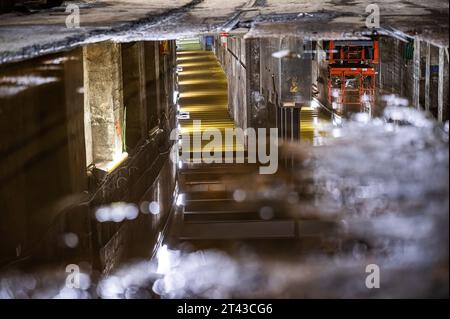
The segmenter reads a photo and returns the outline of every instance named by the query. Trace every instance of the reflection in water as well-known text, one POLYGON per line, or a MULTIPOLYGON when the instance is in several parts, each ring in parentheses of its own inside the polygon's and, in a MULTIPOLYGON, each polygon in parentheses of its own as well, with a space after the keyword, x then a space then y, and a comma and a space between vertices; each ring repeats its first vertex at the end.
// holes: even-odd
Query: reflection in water
POLYGON ((340 129, 340 139, 326 139, 323 147, 309 149, 292 146, 291 150, 303 161, 296 169, 293 181, 283 174, 266 182, 259 180, 243 183, 246 196, 272 204, 274 208, 284 201, 283 209, 296 218, 333 221, 339 227, 333 238, 340 243, 332 254, 284 248, 285 253, 266 256, 256 254, 246 249, 229 254, 216 250, 194 251, 166 251, 159 260, 165 264, 165 276, 155 282, 153 288, 156 293, 165 298, 200 297, 210 298, 251 297, 390 297, 446 296, 448 291, 448 133, 437 127, 420 113, 411 109, 392 107, 385 110, 385 120, 377 119, 369 121, 366 116, 357 116, 340 129), (380 266, 382 277, 381 290, 372 290, 365 288, 366 268, 370 263, 380 266), (300 200, 291 201, 293 190, 300 200))
MULTIPOLYGON (((0 264, 5 265, 12 261, 26 259, 41 243, 45 236, 60 236, 54 230, 54 221, 61 211, 85 199, 86 195, 83 191, 87 188, 84 159, 84 138, 83 69, 81 48, 67 52, 49 55, 18 63, 4 64, 0 65, 0 117, 2 121, 1 129, 0 160, 0 264)), ((48 256, 52 257, 56 255, 48 249, 48 256)), ((40 253, 38 258, 45 258, 40 253)))
POLYGON ((285 152, 298 158, 299 164, 295 168, 271 177, 247 176, 234 197, 236 201, 254 199, 264 202, 264 207, 274 208, 275 215, 281 210, 297 221, 326 221, 334 225, 334 231, 326 236, 320 229, 313 241, 321 243, 321 250, 310 249, 308 245, 271 242, 274 251, 267 254, 261 253, 250 243, 240 243, 231 250, 205 249, 196 250, 186 245, 161 245, 154 260, 133 263, 102 279, 96 284, 96 275, 92 273, 92 283, 85 291, 81 288, 69 293, 64 286, 63 277, 15 276, 1 279, 0 297, 57 297, 148 298, 155 297, 170 298, 287 297, 440 297, 448 295, 448 125, 443 129, 412 108, 388 107, 383 118, 370 119, 366 116, 356 116, 339 128, 339 139, 328 133, 320 147, 298 144, 289 146, 285 152), (369 263, 381 267, 381 289, 366 289, 366 267, 369 263), (36 288, 46 279, 49 288, 44 292, 36 288))
POLYGON ((125 203, 117 202, 119 203, 114 203, 110 205, 100 207, 97 209, 95 214, 97 221, 102 222, 112 221, 119 223, 125 220, 125 219, 130 220, 136 219, 139 213, 138 207, 134 204, 125 203))

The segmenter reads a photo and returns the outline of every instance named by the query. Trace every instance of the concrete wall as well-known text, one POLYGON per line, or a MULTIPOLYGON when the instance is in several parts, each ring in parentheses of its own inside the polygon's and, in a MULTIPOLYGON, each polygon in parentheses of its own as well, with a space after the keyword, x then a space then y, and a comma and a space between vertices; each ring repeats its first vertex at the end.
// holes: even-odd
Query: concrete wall
POLYGON ((411 82, 409 78, 412 77, 412 60, 405 59, 406 49, 406 45, 398 39, 386 37, 382 37, 380 40, 380 58, 379 81, 380 95, 385 94, 398 94, 405 97, 411 97, 411 93, 408 88, 407 84, 411 82))
POLYGON ((159 125, 160 107, 160 94, 159 71, 159 42, 144 42, 145 58, 145 77, 146 85, 147 101, 146 99, 148 124, 149 130, 153 129, 159 125))
POLYGON ((266 38, 260 40, 260 93, 266 104, 266 120, 269 127, 278 127, 277 116, 279 101, 279 97, 281 88, 280 71, 281 69, 280 60, 272 58, 272 53, 279 51, 279 46, 280 44, 279 39, 272 39, 266 38))
POLYGON ((279 67, 277 61, 271 58, 271 44, 275 48, 276 44, 267 39, 244 39, 241 37, 231 37, 227 39, 226 46, 220 37, 215 37, 215 52, 223 67, 227 75, 228 83, 229 109, 237 126, 242 128, 251 127, 275 127, 276 119, 276 112, 274 99, 275 95, 273 86, 272 74, 274 74, 275 86, 279 88, 279 67))
MULTIPOLYGON (((0 83, 0 125, 2 132, 0 170, 1 185, 0 194, 0 266, 26 256, 35 259, 70 262, 91 261, 98 270, 108 271, 120 260, 148 251, 135 242, 141 239, 148 249, 152 244, 144 238, 156 238, 160 226, 167 219, 173 203, 176 178, 176 165, 168 159, 169 134, 176 122, 176 109, 173 103, 175 50, 175 42, 169 41, 166 51, 160 51, 160 42, 133 43, 122 45, 108 42, 89 45, 86 48, 1 68, 2 78, 16 83, 0 83), (136 220, 119 223, 110 222, 100 223, 95 220, 95 211, 100 206, 120 201, 131 202, 143 207, 141 202, 154 200, 161 204, 161 213, 156 217, 144 212, 136 220), (86 150, 95 152, 93 145, 99 142, 117 146, 119 134, 125 134, 129 158, 109 173, 96 169, 87 172, 86 150), (64 234, 74 233, 78 239, 77 247, 71 248, 64 244, 64 234), (86 132, 93 131, 90 141, 86 132), (99 121, 111 117, 114 121, 99 121), (92 122, 99 124, 92 130, 92 122), (96 129, 103 129, 101 135, 96 129), (97 117, 93 120, 93 110, 97 117)), ((91 158, 95 161, 94 152, 91 158)))
POLYGON ((18 257, 22 257, 35 248, 41 238, 60 210, 71 205, 87 187, 84 137, 83 104, 82 90, 83 84, 81 50, 76 50, 64 55, 58 54, 37 59, 18 65, 10 65, 1 69, 2 79, 9 79, 7 83, 2 81, 0 96, 0 128, 2 137, 0 147, 0 263, 18 257))
POLYGON ((325 49, 324 51, 324 41, 316 41, 316 54, 314 59, 312 62, 312 67, 313 71, 312 78, 312 82, 316 85, 318 93, 316 97, 319 101, 321 103, 326 106, 328 105, 328 62, 325 49))
POLYGON ((234 120, 237 127, 244 129, 248 127, 250 121, 247 109, 248 97, 250 88, 247 82, 248 67, 246 62, 247 58, 248 46, 247 41, 237 35, 232 37, 228 37, 227 44, 221 43, 220 37, 215 38, 216 47, 215 45, 216 54, 218 57, 227 76, 228 82, 228 105, 230 114, 234 120))
MULTIPOLYGON (((148 257, 161 229, 168 218, 173 208, 174 194, 176 182, 176 163, 170 161, 168 151, 171 145, 169 135, 176 122, 176 109, 172 98, 175 87, 174 69, 175 57, 175 42, 171 40, 168 44, 168 51, 161 50, 159 42, 145 42, 145 71, 147 86, 147 106, 157 108, 149 111, 154 115, 159 114, 158 122, 159 132, 151 129, 147 140, 134 157, 124 164, 124 169, 118 169, 113 178, 108 184, 114 185, 125 173, 126 183, 122 185, 121 190, 117 189, 107 196, 100 196, 94 199, 93 207, 116 201, 120 198, 124 198, 139 205, 141 213, 137 219, 120 224, 114 223, 96 223, 95 229, 99 253, 98 268, 108 273, 119 263, 127 259, 135 257, 148 257), (148 204, 153 201, 157 202, 160 208, 160 214, 154 216, 148 212, 148 204), (132 166, 132 174, 126 175, 132 166), (157 74, 152 74, 152 70, 157 74)), ((148 127, 152 127, 151 121, 148 127)))
POLYGON ((437 47, 429 43, 416 39, 406 43, 398 39, 386 37, 381 37, 380 42, 379 95, 388 94, 397 94, 408 99, 411 106, 429 111, 435 118, 441 121, 448 121, 448 56, 446 56, 445 49, 437 47), (439 88, 441 84, 441 96, 439 93, 439 88), (444 53, 441 59, 439 52, 444 53), (439 81, 440 71, 442 72, 441 77, 439 81))
POLYGON ((108 162, 113 161, 119 157, 123 150, 124 116, 122 68, 122 61, 121 48, 120 44, 109 42, 103 42, 85 46, 83 49, 85 104, 85 110, 87 145, 87 163, 99 165, 108 162))
POLYGON ((216 36, 214 50, 224 69, 228 80, 228 92, 230 113, 238 127, 245 128, 249 127, 260 128, 284 127, 289 130, 297 128, 298 116, 287 118, 292 115, 290 111, 281 110, 279 106, 286 106, 299 107, 303 105, 309 105, 311 98, 312 70, 311 54, 303 51, 311 51, 311 42, 298 38, 288 37, 279 39, 275 38, 247 39, 236 35, 227 37, 226 46, 224 39, 216 36), (282 59, 274 58, 271 54, 281 50, 290 50, 299 54, 300 58, 291 58, 287 57, 282 59), (289 128, 285 125, 289 122, 295 124, 290 124, 289 128))

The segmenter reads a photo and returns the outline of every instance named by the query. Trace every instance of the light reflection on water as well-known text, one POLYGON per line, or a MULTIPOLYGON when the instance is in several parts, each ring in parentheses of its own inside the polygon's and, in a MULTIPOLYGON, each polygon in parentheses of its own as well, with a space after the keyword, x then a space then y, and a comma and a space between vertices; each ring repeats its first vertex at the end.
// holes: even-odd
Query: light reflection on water
POLYGON ((339 229, 335 239, 340 245, 332 255, 314 252, 309 254, 292 250, 288 256, 270 258, 253 253, 231 254, 218 250, 171 250, 164 246, 158 257, 160 278, 153 283, 153 292, 164 298, 204 297, 209 298, 249 297, 390 297, 445 296, 448 291, 448 133, 418 111, 394 106, 386 108, 384 119, 371 119, 359 114, 339 128, 339 138, 327 138, 321 147, 290 145, 288 153, 295 153, 302 162, 291 172, 273 177, 255 176, 255 181, 251 183, 247 179, 238 189, 237 199, 242 198, 273 202, 274 209, 281 202, 288 203, 282 208, 294 217, 334 221, 339 229), (365 288, 366 266, 373 263, 380 266, 382 278, 379 291, 365 288), (287 180, 286 175, 295 176, 287 180))
MULTIPOLYGON (((264 201, 265 207, 281 209, 294 218, 331 221, 336 224, 338 230, 331 239, 336 243, 331 254, 323 251, 300 251, 284 247, 283 256, 259 255, 250 245, 231 253, 216 249, 194 250, 164 246, 159 249, 155 260, 138 262, 125 266, 114 274, 92 283, 89 289, 70 294, 61 285, 62 278, 47 278, 51 283, 45 293, 40 292, 39 297, 108 298, 176 298, 285 297, 442 297, 448 295, 448 176, 448 123, 442 128, 416 110, 394 106, 386 108, 383 118, 369 119, 363 116, 356 116, 336 129, 340 132, 324 137, 322 146, 288 145, 284 152, 295 155, 299 162, 295 167, 270 177, 254 176, 252 183, 247 176, 234 196, 235 201, 248 200, 264 201), (381 271, 381 289, 367 289, 365 285, 367 264, 378 264, 381 271)), ((1 279, 0 298, 36 297, 35 289, 42 279, 29 275, 1 279)))

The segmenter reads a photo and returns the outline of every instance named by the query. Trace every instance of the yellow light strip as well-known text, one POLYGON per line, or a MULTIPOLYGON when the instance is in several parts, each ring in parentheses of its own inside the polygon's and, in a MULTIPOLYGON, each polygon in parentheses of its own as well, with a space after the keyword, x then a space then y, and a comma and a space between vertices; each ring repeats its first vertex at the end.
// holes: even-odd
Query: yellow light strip
MULTIPOLYGON (((227 129, 231 129, 235 128, 234 122, 231 118, 228 112, 228 102, 227 79, 220 65, 212 52, 204 51, 184 51, 178 53, 178 66, 182 67, 183 71, 179 72, 179 80, 180 98, 179 103, 181 112, 189 112, 189 119, 185 119, 179 120, 181 133, 190 135, 191 139, 196 135, 202 134, 208 129, 217 129, 223 133, 227 129), (194 127, 193 120, 201 120, 201 128, 194 127), (196 85, 194 90, 188 86, 194 84, 196 85)), ((222 151, 243 151, 245 146, 235 141, 231 144, 222 146, 222 151)), ((191 144, 191 152, 197 152, 202 149, 194 149, 191 144)), ((202 147, 210 142, 208 141, 201 141, 202 147)))

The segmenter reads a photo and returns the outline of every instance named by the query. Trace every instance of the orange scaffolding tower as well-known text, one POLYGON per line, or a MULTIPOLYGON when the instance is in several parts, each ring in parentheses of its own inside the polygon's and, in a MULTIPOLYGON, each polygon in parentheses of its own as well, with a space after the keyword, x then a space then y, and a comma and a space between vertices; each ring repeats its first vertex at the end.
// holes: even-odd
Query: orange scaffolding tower
POLYGON ((329 74, 328 79, 328 97, 329 103, 333 110, 340 115, 356 112, 371 112, 371 109, 375 102, 376 92, 376 71, 375 66, 379 61, 378 40, 371 41, 329 41, 328 50, 328 57, 329 63, 328 70, 329 74))

